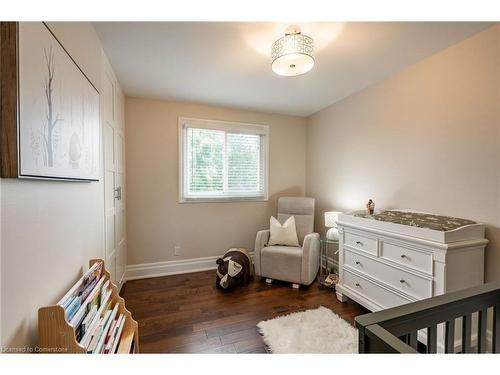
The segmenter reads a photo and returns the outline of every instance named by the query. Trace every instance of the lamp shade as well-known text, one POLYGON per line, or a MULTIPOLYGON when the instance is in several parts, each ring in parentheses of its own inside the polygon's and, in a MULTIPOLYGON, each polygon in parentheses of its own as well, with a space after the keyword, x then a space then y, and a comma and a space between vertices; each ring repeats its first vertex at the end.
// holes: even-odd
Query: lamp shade
POLYGON ((335 227, 337 227, 337 222, 339 214, 343 213, 342 212, 332 211, 330 212, 325 212, 325 226, 330 228, 335 227))
POLYGON ((314 65, 314 42, 312 38, 306 35, 301 34, 300 29, 298 26, 293 25, 288 28, 285 36, 275 41, 272 46, 271 56, 272 64, 272 69, 276 74, 284 76, 295 76, 303 74, 311 70, 314 65))

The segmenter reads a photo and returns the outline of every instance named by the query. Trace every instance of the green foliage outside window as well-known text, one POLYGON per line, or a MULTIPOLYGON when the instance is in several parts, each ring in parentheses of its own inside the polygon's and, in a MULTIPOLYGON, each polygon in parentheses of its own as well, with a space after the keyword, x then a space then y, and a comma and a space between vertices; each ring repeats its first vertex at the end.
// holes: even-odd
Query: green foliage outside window
POLYGON ((261 189, 260 144, 262 138, 258 135, 233 133, 208 129, 188 128, 187 140, 190 151, 188 155, 189 178, 189 191, 193 193, 223 193, 226 179, 226 190, 232 192, 256 192, 261 189), (224 169, 227 162, 227 170, 224 169))

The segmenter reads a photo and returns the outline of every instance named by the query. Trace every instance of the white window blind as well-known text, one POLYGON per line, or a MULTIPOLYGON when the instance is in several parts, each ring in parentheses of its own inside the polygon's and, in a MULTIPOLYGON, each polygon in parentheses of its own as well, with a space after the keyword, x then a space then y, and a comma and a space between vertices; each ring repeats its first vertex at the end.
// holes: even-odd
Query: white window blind
POLYGON ((267 126, 192 119, 180 119, 181 173, 181 201, 212 200, 243 199, 267 199, 267 126))

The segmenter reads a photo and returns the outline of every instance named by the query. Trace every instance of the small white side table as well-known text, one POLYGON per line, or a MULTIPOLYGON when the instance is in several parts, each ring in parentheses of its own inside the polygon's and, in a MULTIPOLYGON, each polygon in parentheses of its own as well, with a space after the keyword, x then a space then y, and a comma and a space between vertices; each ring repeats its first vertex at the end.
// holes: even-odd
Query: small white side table
MULTIPOLYGON (((318 277, 318 281, 322 286, 334 288, 335 284, 331 285, 325 284, 325 280, 331 272, 329 267, 330 263, 329 252, 331 255, 331 266, 334 270, 335 264, 333 261, 335 256, 339 253, 339 244, 338 240, 331 240, 324 238, 320 240, 320 246, 319 261, 320 267, 318 277)), ((334 271, 334 273, 338 274, 338 270, 334 271)))

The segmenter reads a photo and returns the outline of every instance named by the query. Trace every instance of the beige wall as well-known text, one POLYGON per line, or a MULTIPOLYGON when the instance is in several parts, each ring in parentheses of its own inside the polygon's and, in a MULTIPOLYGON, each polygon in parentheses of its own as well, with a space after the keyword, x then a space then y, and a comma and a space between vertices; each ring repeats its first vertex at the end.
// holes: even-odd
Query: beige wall
POLYGON ((362 91, 315 114, 308 119, 307 194, 317 199, 316 229, 324 226, 322 212, 333 209, 343 211, 361 209, 369 198, 373 198, 378 208, 399 207, 429 211, 474 219, 488 224, 487 235, 491 242, 486 253, 486 280, 500 280, 500 87, 500 26, 497 25, 406 69, 398 74, 362 91))
MULTIPOLYGON (((20 180, 15 179, 0 179, 1 197, 1 345, 14 346, 36 345, 37 331, 37 311, 39 307, 55 303, 81 275, 82 270, 87 269, 89 258, 104 257, 103 245, 104 241, 103 219, 104 211, 103 182, 86 183, 20 180)), ((91 23, 68 23, 60 24, 50 23, 51 28, 96 87, 100 88, 101 46, 91 23)))
POLYGON ((305 187, 306 128, 304 118, 243 111, 195 104, 132 98, 126 98, 126 136, 127 196, 128 264, 136 264, 220 255, 230 247, 239 246, 253 249, 256 231, 267 227, 270 215, 275 214, 277 198, 282 195, 304 195, 305 187), (269 202, 191 203, 178 203, 178 120, 180 116, 208 119, 235 121, 270 125, 270 161, 269 202), (173 256, 175 245, 181 246, 181 256, 173 256))

